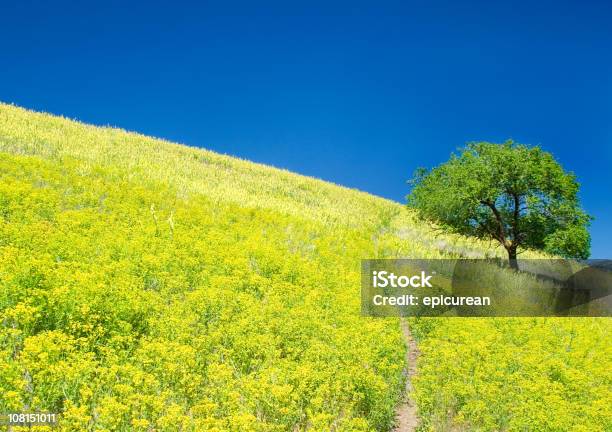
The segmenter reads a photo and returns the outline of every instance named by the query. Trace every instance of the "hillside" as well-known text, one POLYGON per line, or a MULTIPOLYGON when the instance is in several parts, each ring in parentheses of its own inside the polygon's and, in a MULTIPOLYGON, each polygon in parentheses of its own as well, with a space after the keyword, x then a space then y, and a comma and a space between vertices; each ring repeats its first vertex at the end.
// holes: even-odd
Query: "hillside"
MULTIPOLYGON (((398 203, 289 172, 116 129, 89 126, 71 120, 0 104, 0 361, 0 412, 43 411, 61 413, 60 430, 363 431, 391 429, 402 394, 405 349, 398 320, 360 317, 359 260, 378 257, 475 257, 499 255, 487 243, 452 235, 437 234, 398 203)), ((458 319, 411 320, 422 353, 414 388, 424 430, 608 430, 612 429, 610 319, 458 319)))

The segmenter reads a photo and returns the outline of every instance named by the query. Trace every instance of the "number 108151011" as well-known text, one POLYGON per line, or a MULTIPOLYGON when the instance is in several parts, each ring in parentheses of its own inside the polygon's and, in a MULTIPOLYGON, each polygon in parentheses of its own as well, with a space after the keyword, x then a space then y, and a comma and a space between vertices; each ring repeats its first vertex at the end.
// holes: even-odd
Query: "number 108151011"
POLYGON ((8 413, 1 416, 0 424, 15 426, 20 426, 43 425, 52 426, 56 424, 58 419, 58 415, 54 413, 8 413))

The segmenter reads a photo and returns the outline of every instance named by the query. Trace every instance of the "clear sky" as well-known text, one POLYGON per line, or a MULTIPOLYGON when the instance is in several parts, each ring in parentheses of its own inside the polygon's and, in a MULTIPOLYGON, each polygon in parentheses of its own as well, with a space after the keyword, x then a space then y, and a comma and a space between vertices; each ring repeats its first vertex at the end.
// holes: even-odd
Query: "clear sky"
POLYGON ((472 140, 502 141, 508 138, 541 146, 555 155, 565 168, 576 173, 582 185, 581 195, 584 208, 594 216, 592 257, 612 259, 612 3, 603 1, 449 2, 269 2, 123 2, 105 1, 94 7, 84 2, 13 2, 0 5, 0 100, 93 123, 108 124, 277 166, 359 189, 403 202, 408 191, 407 180, 417 166, 434 166, 448 159, 450 152, 472 140))

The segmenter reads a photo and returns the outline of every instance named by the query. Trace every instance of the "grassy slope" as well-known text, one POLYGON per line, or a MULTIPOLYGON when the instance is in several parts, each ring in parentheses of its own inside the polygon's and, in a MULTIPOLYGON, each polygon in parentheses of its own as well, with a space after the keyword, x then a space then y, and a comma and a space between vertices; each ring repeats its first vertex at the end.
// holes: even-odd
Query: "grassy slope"
MULTIPOLYGON (((0 308, 2 312, 2 359, 7 365, 0 374, 1 410, 44 409, 64 412, 64 429, 168 429, 177 424, 196 430, 383 430, 391 424, 401 382, 403 348, 396 319, 374 320, 358 317, 359 258, 404 256, 427 257, 496 255, 486 244, 456 236, 436 236, 398 204, 360 192, 272 168, 115 129, 99 128, 0 104, 0 308)), ((444 430, 450 422, 491 430, 500 428, 553 430, 576 425, 571 410, 578 410, 585 430, 603 430, 610 425, 609 397, 609 320, 462 320, 414 321, 423 351, 417 393, 426 425, 444 430)))

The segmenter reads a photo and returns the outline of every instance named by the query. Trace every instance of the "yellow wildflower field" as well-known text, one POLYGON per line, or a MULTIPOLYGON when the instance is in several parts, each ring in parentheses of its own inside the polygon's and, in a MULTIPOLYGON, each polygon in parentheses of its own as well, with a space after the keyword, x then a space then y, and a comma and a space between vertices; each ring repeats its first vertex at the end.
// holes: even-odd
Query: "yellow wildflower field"
MULTIPOLYGON (((97 127, 0 103, 0 413, 45 412, 60 414, 56 431, 387 431, 393 428, 396 405, 402 400, 405 351, 398 318, 369 318, 360 316, 360 260, 367 258, 431 258, 504 256, 485 242, 440 232, 421 223, 399 203, 270 167, 113 128, 97 127)), ((612 431, 612 371, 611 320, 603 318, 523 318, 505 319, 434 318, 409 320, 421 351, 414 386, 422 430, 535 431, 612 431)))

